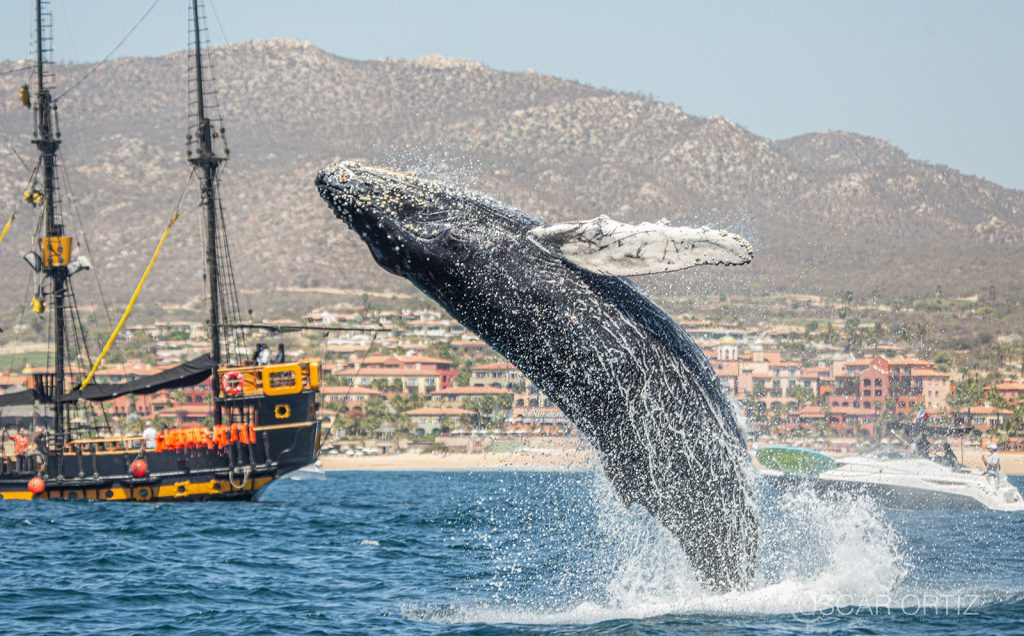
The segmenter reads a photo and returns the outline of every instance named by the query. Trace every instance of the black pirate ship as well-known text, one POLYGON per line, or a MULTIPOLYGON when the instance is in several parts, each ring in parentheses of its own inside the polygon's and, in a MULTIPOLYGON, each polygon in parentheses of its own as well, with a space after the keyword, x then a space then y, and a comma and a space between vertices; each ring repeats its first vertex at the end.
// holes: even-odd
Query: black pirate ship
MULTIPOLYGON (((65 223, 58 178, 61 173, 60 136, 50 59, 50 19, 42 0, 36 2, 34 89, 23 85, 19 96, 23 105, 33 109, 35 125, 33 142, 39 153, 24 199, 40 216, 35 247, 26 257, 38 286, 31 308, 47 319, 52 368, 33 373, 25 388, 0 394, 0 408, 29 407, 36 412, 39 426, 33 439, 7 429, 0 431, 0 498, 122 501, 251 500, 271 481, 317 460, 322 432, 317 412, 321 362, 315 358, 270 365, 244 360, 244 335, 257 325, 241 323, 225 231, 224 214, 218 193, 220 168, 227 157, 223 127, 210 114, 212 90, 209 61, 204 55, 201 5, 191 0, 189 69, 190 81, 189 163, 199 179, 205 238, 209 353, 157 374, 114 384, 97 383, 72 361, 83 361, 94 370, 116 336, 116 330, 99 356, 90 356, 72 286, 73 276, 91 265, 78 251, 65 223), (124 434, 111 424, 103 404, 122 396, 137 396, 203 384, 209 381, 213 395, 208 425, 124 434)), ((141 282, 118 328, 122 325, 141 287, 141 282)))

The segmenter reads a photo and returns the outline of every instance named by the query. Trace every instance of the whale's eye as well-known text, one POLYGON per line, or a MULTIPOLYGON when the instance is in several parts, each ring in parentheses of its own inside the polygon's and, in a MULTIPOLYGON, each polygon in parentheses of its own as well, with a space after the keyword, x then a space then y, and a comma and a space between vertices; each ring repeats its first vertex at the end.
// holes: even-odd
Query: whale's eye
POLYGON ((400 219, 404 221, 415 222, 422 222, 441 221, 445 219, 447 215, 445 211, 433 206, 425 206, 409 201, 403 201, 399 206, 397 212, 400 219))

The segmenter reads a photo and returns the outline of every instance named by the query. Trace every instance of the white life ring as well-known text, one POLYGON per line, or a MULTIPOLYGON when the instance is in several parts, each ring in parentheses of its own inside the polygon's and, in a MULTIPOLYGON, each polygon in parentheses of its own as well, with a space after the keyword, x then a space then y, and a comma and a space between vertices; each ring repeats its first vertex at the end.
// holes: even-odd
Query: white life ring
POLYGON ((230 371, 222 375, 221 381, 222 388, 225 395, 234 397, 242 395, 244 391, 244 375, 238 371, 230 371))

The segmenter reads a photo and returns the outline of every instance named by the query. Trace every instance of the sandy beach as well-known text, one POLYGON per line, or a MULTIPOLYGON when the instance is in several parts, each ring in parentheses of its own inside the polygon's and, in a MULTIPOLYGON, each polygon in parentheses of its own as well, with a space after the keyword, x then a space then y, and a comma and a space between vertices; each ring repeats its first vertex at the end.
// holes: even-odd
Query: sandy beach
MULTIPOLYGON (((591 451, 572 440, 550 441, 544 444, 507 452, 490 452, 476 453, 406 452, 384 455, 368 455, 353 457, 342 455, 322 455, 323 468, 327 470, 388 471, 531 471, 583 470, 592 467, 596 459, 591 451)), ((1009 475, 1024 475, 1024 453, 1000 452, 1003 469, 1009 475)), ((969 468, 982 468, 982 449, 975 447, 966 447, 963 459, 969 468)))
POLYGON ((579 470, 589 468, 593 461, 593 456, 583 452, 575 453, 558 451, 548 453, 516 451, 499 453, 428 453, 406 452, 389 455, 350 457, 342 455, 322 456, 323 469, 330 470, 406 471, 538 471, 579 470))
POLYGON ((425 452, 415 449, 402 452, 374 455, 349 456, 342 454, 321 456, 323 467, 327 470, 431 471, 504 471, 508 470, 529 471, 579 470, 589 468, 596 459, 589 447, 576 438, 566 437, 544 437, 527 439, 514 443, 514 447, 498 452, 446 452, 438 450, 425 452))

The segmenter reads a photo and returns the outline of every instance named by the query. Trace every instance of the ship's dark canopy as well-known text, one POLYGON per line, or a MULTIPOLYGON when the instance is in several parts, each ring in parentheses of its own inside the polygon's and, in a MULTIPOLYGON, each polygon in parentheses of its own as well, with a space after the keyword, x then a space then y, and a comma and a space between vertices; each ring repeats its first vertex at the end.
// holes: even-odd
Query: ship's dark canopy
POLYGON ((11 391, 0 395, 0 408, 11 406, 22 406, 35 404, 36 398, 35 390, 27 389, 22 389, 15 391, 11 391))
MULTIPOLYGON (((126 394, 144 395, 167 389, 174 389, 198 384, 209 377, 216 365, 208 353, 198 358, 189 361, 160 373, 117 384, 108 384, 92 383, 82 391, 74 390, 65 395, 62 401, 71 402, 81 399, 93 401, 107 401, 126 394)), ((0 407, 32 404, 36 401, 49 402, 49 396, 41 396, 30 388, 0 395, 0 407)))
POLYGON ((216 365, 208 353, 197 358, 157 374, 142 377, 138 379, 116 384, 91 384, 83 390, 70 393, 67 400, 83 399, 93 401, 104 401, 128 394, 144 395, 167 389, 174 389, 198 384, 208 378, 216 365))

